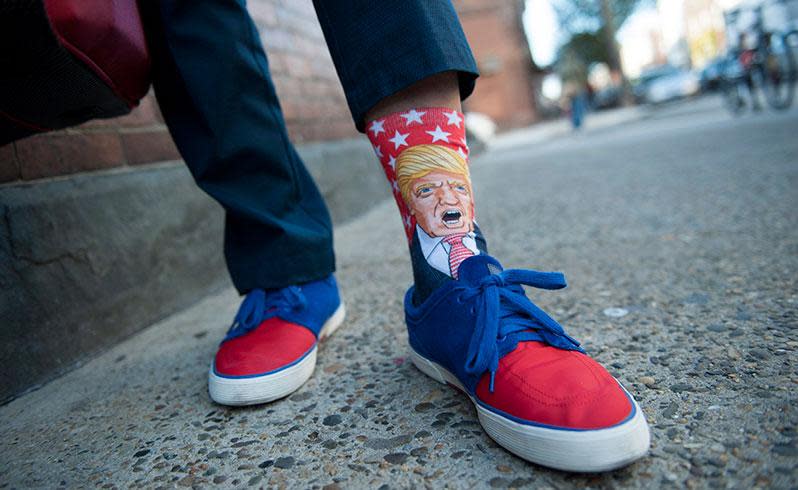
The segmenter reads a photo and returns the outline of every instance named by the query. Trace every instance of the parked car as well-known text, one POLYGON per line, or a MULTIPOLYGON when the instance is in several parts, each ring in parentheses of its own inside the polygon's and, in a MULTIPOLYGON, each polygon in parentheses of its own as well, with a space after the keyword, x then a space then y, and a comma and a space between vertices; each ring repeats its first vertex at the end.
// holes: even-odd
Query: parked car
POLYGON ((669 69, 661 72, 655 77, 646 83, 644 91, 642 93, 642 100, 647 103, 656 104, 694 95, 700 92, 701 88, 699 77, 691 71, 674 67, 669 67, 669 69))
POLYGON ((595 92, 592 97, 591 101, 591 105, 594 110, 600 110, 618 107, 621 105, 623 94, 622 86, 611 85, 595 92))
POLYGON ((639 77, 633 82, 633 94, 637 103, 646 103, 646 95, 650 84, 658 78, 665 76, 673 72, 674 67, 670 65, 661 65, 649 68, 643 71, 639 77))
POLYGON ((722 78, 724 68, 726 65, 726 59, 723 57, 718 57, 709 62, 703 69, 700 76, 700 83, 702 91, 713 91, 719 88, 721 78, 722 78))

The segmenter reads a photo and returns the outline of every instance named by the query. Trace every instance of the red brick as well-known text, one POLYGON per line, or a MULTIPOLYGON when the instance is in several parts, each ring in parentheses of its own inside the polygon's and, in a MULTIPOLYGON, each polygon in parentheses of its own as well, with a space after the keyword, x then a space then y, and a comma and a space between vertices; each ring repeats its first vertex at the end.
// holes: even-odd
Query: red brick
POLYGON ((272 78, 277 94, 280 99, 301 96, 301 91, 296 79, 283 75, 274 74, 272 78))
POLYGON ((313 105, 316 109, 319 116, 318 116, 323 122, 337 118, 346 113, 342 114, 341 109, 337 104, 332 103, 328 100, 323 100, 319 101, 315 101, 313 105))
POLYGON ((285 120, 297 120, 300 116, 300 108, 293 98, 280 98, 280 105, 282 110, 283 116, 285 120))
POLYGON ((166 161, 173 160, 177 160, 181 158, 177 149, 169 133, 165 129, 156 131, 138 132, 122 133, 121 138, 128 164, 134 165, 166 161))
POLYGON ((364 136, 357 131, 350 117, 330 121, 326 128, 325 132, 322 136, 324 140, 343 139, 350 139, 364 136))
POLYGON ((287 56, 286 55, 287 72, 289 76, 299 79, 303 79, 311 76, 313 72, 310 62, 306 57, 296 54, 292 54, 287 56))
MULTIPOLYGON (((321 30, 315 17, 308 17, 304 15, 292 13, 288 13, 286 22, 280 22, 280 25, 286 28, 300 37, 307 38, 317 38, 317 33, 322 31, 321 30)), ((278 20, 280 15, 278 11, 278 20)))
POLYGON ((266 0, 250 0, 247 7, 251 16, 259 27, 264 26, 273 27, 278 24, 277 15, 274 5, 270 2, 266 0))
POLYGON ((272 3, 280 5, 296 12, 306 17, 310 16, 315 18, 315 10, 313 7, 311 0, 272 0, 272 3))
POLYGON ((13 143, 0 146, 0 183, 14 181, 20 179, 20 172, 13 143))
POLYGON ((323 53, 329 50, 323 40, 320 40, 309 37, 306 35, 300 34, 296 36, 295 43, 296 50, 304 56, 311 59, 322 53, 323 53))
POLYGON ((288 112, 284 111, 284 116, 286 120, 290 121, 308 119, 309 117, 306 101, 300 97, 290 98, 283 103, 288 112))
POLYGON ((16 142, 17 156, 21 171, 22 179, 26 180, 70 174, 78 172, 116 167, 125 163, 119 134, 108 132, 79 133, 75 132, 56 132, 27 138, 16 142))
POLYGON ((276 7, 277 21, 281 28, 294 32, 301 32, 304 28, 303 24, 307 22, 308 14, 296 10, 294 3, 300 3, 295 1, 293 2, 286 2, 276 7))
POLYGON ((293 51, 293 34, 286 30, 281 28, 269 28, 265 29, 261 29, 260 32, 261 41, 266 50, 293 51))
POLYGON ((523 4, 522 0, 456 0, 454 4, 478 64, 484 66, 487 60, 499 68, 492 74, 483 69, 483 76, 478 80, 475 93, 464 103, 468 110, 488 114, 501 129, 527 125, 537 119, 535 92, 539 90, 542 77, 534 66, 520 20, 523 4))
POLYGON ((290 136, 293 141, 298 143, 301 142, 320 141, 340 139, 349 139, 361 136, 356 130, 353 123, 349 117, 339 117, 320 121, 307 120, 292 121, 287 124, 290 136))
POLYGON ((277 51, 273 52, 268 52, 267 55, 269 67, 269 70, 272 76, 277 75, 281 75, 285 73, 287 69, 287 65, 285 59, 286 53, 277 51))
POLYGON ((324 98, 328 93, 329 82, 314 79, 299 80, 299 87, 302 95, 311 98, 324 98))
POLYGON ((332 61, 328 56, 311 60, 312 74, 317 77, 330 80, 339 83, 337 74, 332 61))

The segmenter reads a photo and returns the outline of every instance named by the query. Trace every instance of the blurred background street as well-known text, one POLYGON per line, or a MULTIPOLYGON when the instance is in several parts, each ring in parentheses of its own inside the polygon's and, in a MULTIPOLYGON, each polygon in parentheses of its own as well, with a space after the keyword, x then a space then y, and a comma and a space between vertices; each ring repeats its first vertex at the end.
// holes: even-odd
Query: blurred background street
POLYGON ((499 143, 472 162, 481 219, 492 253, 509 266, 564 271, 570 287, 562 292, 532 292, 533 299, 559 319, 638 398, 653 428, 651 455, 628 468, 599 476, 568 475, 525 463, 497 446, 480 430, 473 407, 462 394, 420 375, 407 359, 401 297, 411 281, 400 222, 390 201, 337 229, 338 276, 349 313, 343 328, 322 347, 315 377, 289 399, 263 407, 228 409, 211 404, 206 391, 206 366, 239 303, 231 288, 155 325, 67 375, 0 408, 1 480, 13 487, 75 485, 143 487, 224 485, 311 488, 511 487, 548 488, 659 488, 793 488, 796 484, 797 365, 798 193, 797 110, 732 118, 714 97, 648 110, 641 117, 551 137, 538 143, 499 143), (393 237, 381 248, 360 246, 365 234, 393 237))
MULTIPOLYGON (((564 271, 569 289, 531 295, 636 395, 653 428, 651 455, 628 468, 605 475, 566 475, 520 461, 486 437, 467 398, 422 376, 406 359, 402 296, 412 280, 402 228, 388 186, 367 139, 355 129, 311 0, 249 0, 246 4, 263 42, 289 134, 324 196, 336 227, 337 274, 349 314, 343 328, 322 347, 315 377, 290 398, 264 407, 230 410, 211 403, 207 391, 207 367, 240 302, 223 263, 223 209, 196 186, 179 155, 151 90, 129 114, 18 138, 0 146, 0 414, 0 487, 171 487, 412 488, 422 487, 565 488, 798 488, 798 286, 798 0, 452 0, 481 72, 474 94, 464 102, 478 219, 492 254, 509 267, 564 271), (365 235, 384 237, 384 249, 362 245, 365 235)), ((0 119, 8 112, 0 98, 0 119)))

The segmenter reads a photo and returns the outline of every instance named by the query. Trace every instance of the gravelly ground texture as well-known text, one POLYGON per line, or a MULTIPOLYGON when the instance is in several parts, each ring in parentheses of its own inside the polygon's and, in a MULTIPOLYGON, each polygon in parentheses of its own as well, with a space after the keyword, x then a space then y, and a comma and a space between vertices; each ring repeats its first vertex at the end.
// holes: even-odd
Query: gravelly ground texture
POLYGON ((620 471, 596 475, 569 475, 527 463, 502 450, 481 431, 473 408, 464 396, 421 375, 407 359, 401 299, 411 277, 399 219, 392 203, 381 205, 362 218, 338 230, 339 278, 349 310, 346 324, 322 347, 315 377, 288 399, 257 408, 229 409, 211 404, 206 391, 206 372, 212 355, 237 307, 238 297, 229 289, 149 329, 65 377, 0 408, 0 487, 196 487, 385 488, 429 487, 632 488, 681 487, 794 488, 798 486, 797 405, 798 291, 798 112, 752 115, 734 119, 704 100, 659 110, 645 120, 563 138, 535 147, 512 147, 482 155, 473 165, 478 217, 493 253, 508 266, 564 271, 571 286, 562 292, 530 292, 536 302, 548 310, 636 395, 653 428, 650 456, 620 471))

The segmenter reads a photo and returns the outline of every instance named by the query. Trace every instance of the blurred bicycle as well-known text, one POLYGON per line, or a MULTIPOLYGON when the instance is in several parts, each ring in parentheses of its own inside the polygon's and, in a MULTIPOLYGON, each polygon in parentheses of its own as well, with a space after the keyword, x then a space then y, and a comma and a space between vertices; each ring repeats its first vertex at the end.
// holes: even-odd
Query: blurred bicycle
MULTIPOLYGON (((749 32, 741 32, 734 47, 729 50, 721 69, 720 86, 725 106, 734 114, 738 114, 746 108, 746 91, 753 110, 761 110, 758 93, 762 92, 769 106, 777 110, 785 110, 791 106, 795 98, 796 82, 798 78, 798 66, 795 61, 798 50, 798 29, 790 27, 785 31, 765 29, 763 9, 769 6, 783 7, 787 0, 773 0, 748 9, 753 15, 754 20, 749 32)), ((735 25, 743 9, 737 9, 725 13, 727 28, 735 25)))

